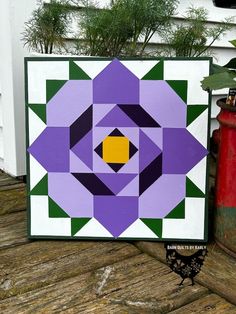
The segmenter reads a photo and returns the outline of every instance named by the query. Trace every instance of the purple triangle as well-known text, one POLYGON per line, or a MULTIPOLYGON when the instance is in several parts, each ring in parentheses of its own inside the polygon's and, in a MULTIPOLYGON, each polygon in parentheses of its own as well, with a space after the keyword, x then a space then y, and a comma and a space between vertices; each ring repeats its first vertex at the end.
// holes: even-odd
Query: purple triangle
POLYGON ((119 173, 134 173, 132 174, 136 173, 136 175, 139 171, 139 154, 136 154, 125 164, 124 165, 119 171, 119 173))
POLYGON ((117 194, 128 184, 132 181, 137 174, 114 174, 96 173, 96 175, 113 193, 117 194))
POLYGON ((204 146, 198 142, 188 130, 179 128, 167 128, 163 130, 163 174, 186 174, 203 158, 209 153, 204 146))
POLYGON ((141 128, 141 130, 156 144, 161 150, 163 147, 163 128, 141 128))
POLYGON ((128 185, 124 187, 124 189, 119 192, 118 196, 139 196, 139 177, 135 177, 128 185))
POLYGON ((78 173, 76 172, 90 173, 93 171, 87 167, 82 160, 75 155, 71 150, 70 152, 70 172, 73 172, 78 173))
POLYGON ((110 127, 137 127, 137 125, 117 106, 115 106, 97 125, 95 126, 110 127))
POLYGON ((117 59, 114 59, 109 65, 94 78, 93 83, 93 103, 98 104, 110 103, 121 104, 139 104, 139 79, 117 59))
POLYGON ((114 172, 110 166, 102 159, 100 158, 102 157, 98 156, 96 152, 93 152, 93 171, 96 172, 113 173, 114 173, 114 172))
POLYGON ((161 150, 150 138, 145 135, 143 131, 140 130, 139 143, 139 156, 140 160, 139 167, 140 172, 146 168, 161 152, 161 150))
POLYGON ((94 126, 108 114, 116 105, 114 104, 93 104, 93 124, 94 126))
POLYGON ((77 157, 78 157, 92 170, 93 159, 92 154, 93 154, 92 141, 92 131, 89 131, 71 150, 75 153, 77 157))
POLYGON ((138 197, 130 196, 123 197, 111 196, 94 196, 94 217, 116 238, 128 228, 134 221, 138 219, 138 197))

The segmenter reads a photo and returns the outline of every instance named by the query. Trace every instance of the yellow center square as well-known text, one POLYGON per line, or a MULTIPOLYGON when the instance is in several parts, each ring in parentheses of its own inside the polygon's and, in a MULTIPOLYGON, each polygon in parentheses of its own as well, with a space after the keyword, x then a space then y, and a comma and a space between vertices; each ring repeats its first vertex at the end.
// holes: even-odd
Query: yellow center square
POLYGON ((120 136, 108 136, 103 142, 103 160, 107 163, 118 163, 125 164, 129 159, 129 142, 128 138, 120 136))

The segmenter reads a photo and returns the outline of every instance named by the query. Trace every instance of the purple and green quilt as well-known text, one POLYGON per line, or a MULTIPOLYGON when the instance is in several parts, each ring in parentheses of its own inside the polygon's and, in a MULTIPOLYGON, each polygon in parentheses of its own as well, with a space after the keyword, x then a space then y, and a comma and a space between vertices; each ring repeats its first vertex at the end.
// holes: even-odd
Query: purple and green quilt
POLYGON ((207 239, 207 225, 206 186, 208 142, 209 94, 201 89, 200 82, 204 76, 209 75, 210 59, 176 59, 130 60, 78 58, 26 58, 26 88, 28 161, 29 237, 48 237, 111 239, 189 240, 203 241, 207 239))

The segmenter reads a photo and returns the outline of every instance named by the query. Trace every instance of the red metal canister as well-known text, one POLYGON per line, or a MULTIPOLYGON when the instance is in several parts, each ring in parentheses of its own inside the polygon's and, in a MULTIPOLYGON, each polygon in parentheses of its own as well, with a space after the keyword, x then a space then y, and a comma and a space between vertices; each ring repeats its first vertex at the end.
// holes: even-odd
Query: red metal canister
POLYGON ((221 99, 217 101, 217 105, 221 107, 221 110, 217 118, 220 124, 219 139, 219 147, 217 169, 216 192, 216 203, 215 226, 215 237, 218 244, 232 255, 236 256, 236 107, 229 106, 225 104, 226 99, 221 99))

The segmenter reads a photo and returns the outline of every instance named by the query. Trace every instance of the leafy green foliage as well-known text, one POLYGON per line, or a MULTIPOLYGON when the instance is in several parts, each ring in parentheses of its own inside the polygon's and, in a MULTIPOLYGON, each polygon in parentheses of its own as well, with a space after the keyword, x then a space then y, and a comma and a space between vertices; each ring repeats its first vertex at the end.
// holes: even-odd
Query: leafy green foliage
POLYGON ((225 68, 234 69, 236 69, 236 58, 232 58, 226 65, 224 65, 225 68))
POLYGON ((29 49, 42 53, 51 54, 56 46, 59 47, 64 47, 64 42, 63 37, 67 34, 68 30, 68 23, 70 19, 70 16, 66 0, 52 0, 50 4, 41 4, 37 9, 33 11, 32 16, 25 24, 25 28, 22 39, 24 43, 29 49))
POLYGON ((236 46, 236 39, 234 40, 229 41, 235 48, 236 46))
POLYGON ((232 28, 231 22, 233 18, 229 17, 222 22, 216 25, 207 26, 208 11, 202 7, 197 8, 191 7, 186 11, 186 15, 184 17, 184 21, 171 27, 162 35, 169 46, 168 51, 169 55, 179 56, 194 57, 198 57, 202 55, 209 55, 210 53, 209 49, 215 41, 221 37, 228 30, 232 28))
POLYGON ((98 56, 120 56, 118 55, 142 56, 145 52, 146 47, 155 33, 159 32, 169 25, 171 15, 173 15, 178 1, 170 0, 115 0, 117 1, 112 1, 111 6, 102 10, 98 10, 95 5, 87 4, 86 6, 80 23, 83 39, 78 41, 78 50, 80 49, 83 53, 98 56))
POLYGON ((124 11, 119 8, 114 8, 114 6, 112 10, 107 9, 101 10, 97 10, 96 7, 89 5, 82 14, 82 19, 80 23, 80 27, 82 32, 84 44, 80 46, 85 54, 97 56, 114 56, 118 54, 123 48, 127 41, 131 38, 132 34, 132 30, 130 25, 128 16, 126 15, 124 11))
MULTIPOLYGON (((212 72, 213 74, 209 76, 204 78, 202 82, 201 81, 203 90, 215 90, 225 88, 236 88, 236 58, 232 58, 226 65, 222 67, 218 65, 214 64, 213 64, 212 68, 212 72)), ((233 40, 229 42, 234 45, 235 48, 236 46, 236 40, 233 40)))
POLYGON ((235 73, 229 71, 225 71, 220 73, 214 74, 205 78, 204 79, 202 82, 202 88, 205 90, 214 90, 224 88, 236 88, 236 79, 235 81, 236 76, 235 73))

